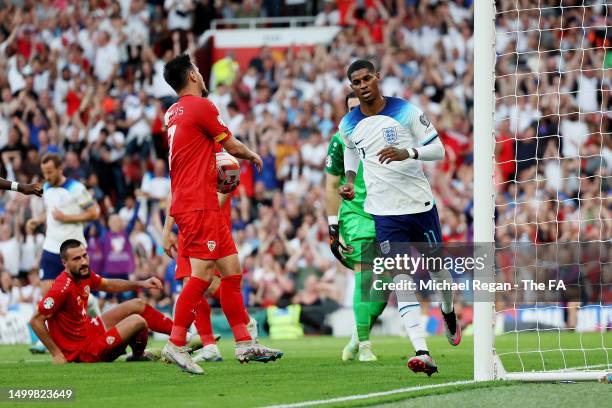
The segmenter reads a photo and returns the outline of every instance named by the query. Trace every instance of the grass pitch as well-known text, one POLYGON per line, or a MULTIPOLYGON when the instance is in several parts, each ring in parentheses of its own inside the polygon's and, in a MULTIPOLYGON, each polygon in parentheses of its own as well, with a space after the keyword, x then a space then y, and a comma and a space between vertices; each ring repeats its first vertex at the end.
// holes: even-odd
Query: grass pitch
MULTIPOLYGON (((372 363, 340 362, 340 353, 347 340, 327 337, 311 337, 293 341, 276 341, 264 340, 265 344, 282 349, 286 354, 281 360, 269 364, 253 363, 241 365, 233 359, 233 343, 227 340, 220 342, 221 351, 226 358, 225 362, 204 364, 206 376, 190 376, 174 366, 157 363, 126 363, 120 360, 114 363, 51 365, 49 356, 31 356, 25 346, 0 346, 0 388, 73 388, 76 399, 66 402, 25 403, 0 401, 0 406, 91 407, 259 407, 326 399, 413 387, 420 387, 472 379, 473 355, 471 338, 466 337, 458 348, 451 348, 443 336, 428 337, 430 350, 441 371, 430 378, 412 373, 404 364, 413 351, 407 339, 395 337, 373 337, 373 344, 380 361, 372 363)), ((333 402, 324 406, 362 406, 392 403, 384 407, 411 406, 424 401, 429 406, 442 406, 454 402, 475 406, 490 406, 496 403, 505 406, 542 406, 554 403, 558 406, 606 406, 612 397, 612 385, 598 384, 521 384, 505 382, 491 382, 424 389, 352 401, 333 402)), ((583 334, 578 341, 578 334, 544 334, 544 338, 531 334, 520 334, 519 344, 522 351, 546 341, 558 345, 560 340, 563 347, 581 341, 584 348, 612 347, 610 334, 583 334)), ((525 369, 537 369, 544 356, 549 369, 584 364, 584 352, 544 353, 529 353, 522 356, 525 369)), ((513 351, 516 347, 516 337, 504 336, 496 340, 498 351, 513 351)), ((588 363, 606 363, 603 351, 588 353, 588 363)), ((508 355, 504 361, 506 368, 517 370, 522 367, 515 356, 508 355)))

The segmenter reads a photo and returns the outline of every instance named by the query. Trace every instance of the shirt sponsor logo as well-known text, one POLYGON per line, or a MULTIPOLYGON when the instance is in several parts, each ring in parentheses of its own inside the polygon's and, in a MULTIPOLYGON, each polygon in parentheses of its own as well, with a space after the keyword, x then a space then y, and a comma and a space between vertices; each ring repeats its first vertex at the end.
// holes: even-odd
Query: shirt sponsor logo
POLYGON ((397 132, 395 127, 391 127, 393 128, 384 128, 382 129, 383 137, 387 145, 392 145, 397 143, 398 137, 397 132))
POLYGON ((52 297, 48 297, 44 300, 43 307, 48 310, 51 309, 54 305, 54 300, 52 297))
POLYGON ((215 249, 216 245, 215 241, 208 241, 208 243, 207 243, 209 251, 211 252, 215 249))

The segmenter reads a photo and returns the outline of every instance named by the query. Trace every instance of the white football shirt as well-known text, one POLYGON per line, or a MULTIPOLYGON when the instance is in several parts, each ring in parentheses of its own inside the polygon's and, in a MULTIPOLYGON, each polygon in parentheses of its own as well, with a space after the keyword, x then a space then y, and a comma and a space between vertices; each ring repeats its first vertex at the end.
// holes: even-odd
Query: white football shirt
POLYGON ((353 109, 342 118, 339 127, 340 133, 344 139, 347 149, 356 149, 363 164, 364 178, 367 194, 364 205, 364 211, 374 215, 399 215, 419 213, 430 210, 434 204, 434 200, 429 183, 424 174, 421 161, 409 159, 381 165, 377 153, 386 147, 393 146, 402 149, 425 146, 433 142, 439 143, 437 132, 421 109, 400 98, 386 97, 386 104, 382 111, 372 116, 365 116, 359 108, 353 109))
POLYGON ((83 184, 75 180, 67 178, 65 182, 60 186, 52 186, 46 183, 43 186, 44 195, 43 195, 46 212, 46 234, 43 249, 49 252, 59 254, 61 244, 68 239, 75 239, 81 241, 86 247, 86 242, 83 231, 84 223, 66 223, 56 220, 53 216, 53 211, 55 207, 67 215, 74 215, 82 213, 84 209, 94 205, 94 201, 83 184))

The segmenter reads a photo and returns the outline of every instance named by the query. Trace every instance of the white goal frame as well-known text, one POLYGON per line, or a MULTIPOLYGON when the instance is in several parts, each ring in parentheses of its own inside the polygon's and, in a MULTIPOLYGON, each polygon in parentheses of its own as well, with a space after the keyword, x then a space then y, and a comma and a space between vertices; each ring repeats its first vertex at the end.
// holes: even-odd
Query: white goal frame
MULTIPOLYGON (((495 0, 475 0, 474 5, 474 187, 474 243, 493 243, 495 232, 494 158, 495 136, 494 122, 495 104, 495 0)), ((493 298, 491 301, 475 301, 473 322, 474 332, 474 381, 504 380, 531 381, 596 381, 609 374, 606 370, 592 371, 565 370, 530 372, 506 372, 500 359, 495 353, 495 329, 494 325, 495 309, 493 298)), ((486 273, 493 280, 493 265, 488 265, 486 273)))

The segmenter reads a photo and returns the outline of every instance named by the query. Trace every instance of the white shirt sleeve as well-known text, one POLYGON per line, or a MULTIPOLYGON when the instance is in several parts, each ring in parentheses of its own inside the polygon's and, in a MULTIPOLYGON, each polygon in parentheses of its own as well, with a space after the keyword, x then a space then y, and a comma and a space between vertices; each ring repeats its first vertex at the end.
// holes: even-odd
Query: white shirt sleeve
POLYGON ((344 163, 345 173, 351 171, 356 174, 359 168, 360 160, 359 155, 356 148, 351 148, 346 145, 344 153, 344 163))
POLYGON ((424 146, 418 147, 416 149, 418 152, 418 156, 417 160, 426 161, 435 161, 442 160, 445 155, 445 150, 442 142, 438 136, 432 142, 424 146))
POLYGON ((351 171, 357 173, 359 168, 360 160, 357 148, 355 145, 340 128, 339 130, 340 134, 343 139, 345 144, 344 157, 344 165, 345 173, 351 171))
POLYGON ((84 185, 78 182, 78 186, 75 189, 73 193, 77 200, 78 205, 83 209, 87 208, 94 204, 94 201, 84 185))

